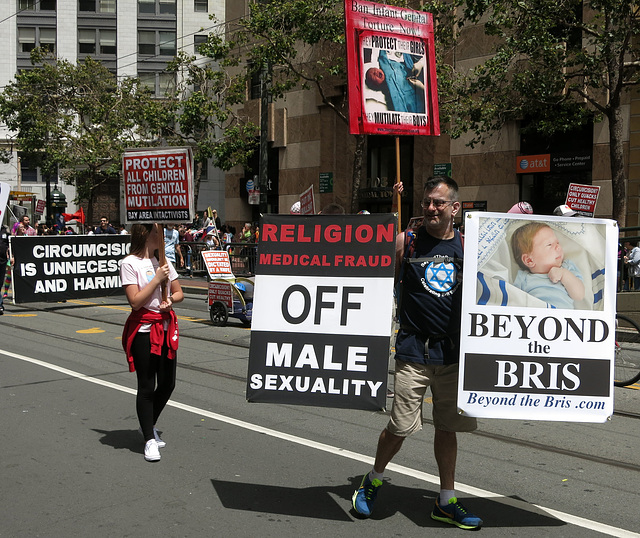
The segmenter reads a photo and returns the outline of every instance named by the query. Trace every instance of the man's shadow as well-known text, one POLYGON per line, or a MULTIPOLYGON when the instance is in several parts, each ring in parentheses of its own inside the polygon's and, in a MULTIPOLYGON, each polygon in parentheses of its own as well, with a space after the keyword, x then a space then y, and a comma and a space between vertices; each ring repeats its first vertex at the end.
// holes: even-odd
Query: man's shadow
MULTIPOLYGON (((362 482, 362 475, 347 478, 348 484, 337 486, 313 486, 297 488, 271 484, 235 482, 211 479, 213 487, 222 505, 228 509, 347 522, 365 518, 352 508, 352 495, 362 482)), ((400 513, 420 528, 442 528, 445 524, 432 520, 430 516, 438 491, 424 488, 424 482, 417 481, 410 486, 397 486, 389 478, 385 478, 384 483, 378 493, 373 512, 369 519, 383 520, 400 513)), ((534 506, 528 509, 507 505, 503 502, 489 498, 476 497, 471 499, 464 497, 460 499, 469 510, 484 520, 484 527, 508 528, 529 527, 555 527, 567 525, 562 521, 550 516, 534 506)), ((139 454, 143 453, 142 437, 139 431, 130 429, 109 431, 92 429, 102 435, 100 442, 105 445, 139 454)))
MULTIPOLYGON (((223 506, 230 509, 293 516, 348 522, 364 518, 352 508, 352 495, 360 485, 363 476, 348 477, 349 485, 328 487, 322 486, 313 486, 305 488, 293 488, 276 485, 234 482, 211 479, 212 484, 223 506)), ((430 516, 438 491, 423 488, 420 482, 410 487, 394 485, 389 479, 385 479, 384 483, 378 494, 373 512, 369 520, 383 520, 399 513, 403 515, 419 527, 443 528, 443 523, 432 520, 430 516)), ((473 498, 468 503, 466 499, 460 499, 467 505, 472 505, 471 511, 479 515, 488 527, 539 527, 562 526, 566 523, 550 516, 533 507, 529 510, 511 506, 507 508, 504 503, 486 498, 473 498)))

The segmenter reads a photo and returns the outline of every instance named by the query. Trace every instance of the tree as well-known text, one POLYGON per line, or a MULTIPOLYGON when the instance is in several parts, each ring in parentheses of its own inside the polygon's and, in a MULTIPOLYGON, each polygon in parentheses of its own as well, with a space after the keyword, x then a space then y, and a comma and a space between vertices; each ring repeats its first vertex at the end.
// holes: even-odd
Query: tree
MULTIPOLYGON (((324 104, 336 113, 340 119, 348 125, 346 92, 335 90, 346 84, 346 61, 344 31, 344 0, 267 0, 251 4, 251 16, 238 21, 239 29, 230 38, 230 52, 240 49, 247 63, 249 76, 257 74, 266 66, 270 94, 273 99, 281 99, 293 88, 315 89, 324 104)), ((364 148, 366 139, 364 135, 356 135, 354 156, 352 186, 351 212, 357 212, 357 198, 362 172, 364 148)), ((406 1, 388 0, 386 4, 407 5, 406 1)))
POLYGON ((472 70, 452 79, 452 94, 456 100, 457 117, 451 128, 452 137, 468 131, 474 133, 473 143, 498 130, 508 121, 532 118, 531 128, 543 134, 564 132, 592 120, 608 119, 610 157, 613 197, 612 217, 624 228, 626 221, 627 205, 623 153, 623 119, 622 108, 624 93, 640 82, 638 57, 640 52, 638 4, 617 0, 593 0, 588 4, 578 0, 462 0, 449 4, 450 8, 461 7, 456 25, 463 37, 466 24, 482 22, 487 35, 497 38, 492 57, 472 70))
POLYGON ((0 118, 15 135, 15 142, 19 151, 41 169, 43 175, 54 177, 59 173, 63 180, 76 186, 77 201, 88 200, 88 221, 93 222, 92 205, 95 190, 106 182, 119 180, 121 169, 121 157, 124 149, 141 145, 149 138, 145 118, 158 116, 151 111, 158 106, 137 79, 125 78, 119 80, 100 63, 89 58, 74 65, 66 60, 49 58, 36 49, 30 57, 35 68, 20 72, 0 96, 0 118))
POLYGON ((201 163, 212 158, 214 166, 226 171, 238 164, 245 165, 256 147, 257 127, 245 118, 238 117, 232 108, 245 100, 245 80, 230 76, 226 70, 220 68, 235 65, 235 61, 230 53, 231 44, 226 42, 222 34, 210 33, 207 42, 199 45, 198 53, 209 58, 208 62, 181 51, 166 69, 178 75, 175 89, 167 93, 162 105, 166 117, 155 125, 160 130, 164 142, 170 145, 187 145, 193 148, 195 160, 198 164, 195 174, 195 207, 197 203, 201 173, 201 163))
MULTIPOLYGON (((271 97, 275 99, 282 99, 288 91, 298 88, 315 89, 323 103, 336 114, 348 126, 347 92, 342 90, 346 85, 346 55, 344 29, 344 0, 266 0, 251 4, 251 15, 237 22, 240 29, 232 33, 229 42, 229 54, 240 49, 248 67, 247 76, 255 75, 266 66, 271 97)), ((432 12, 439 22, 435 26, 438 88, 442 123, 447 122, 452 115, 456 114, 459 101, 453 87, 456 77, 451 65, 444 60, 450 52, 454 44, 455 3, 450 0, 426 2, 422 0, 383 0, 385 4, 432 12)), ((363 165, 366 135, 354 135, 355 145, 352 174, 351 212, 356 212, 363 165)))

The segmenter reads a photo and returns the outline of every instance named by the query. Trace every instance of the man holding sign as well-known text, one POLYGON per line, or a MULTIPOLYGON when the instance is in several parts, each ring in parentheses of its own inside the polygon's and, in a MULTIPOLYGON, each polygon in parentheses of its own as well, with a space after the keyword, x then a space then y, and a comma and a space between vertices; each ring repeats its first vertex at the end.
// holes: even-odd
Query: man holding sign
POLYGON ((460 340, 460 328, 462 291, 461 282, 463 247, 461 235, 453 227, 453 219, 460 208, 457 184, 450 178, 438 176, 428 180, 425 185, 422 204, 424 215, 423 225, 414 233, 400 233, 396 242, 396 272, 399 281, 398 310, 400 326, 396 342, 395 395, 389 423, 380 435, 373 469, 363 477, 360 488, 354 492, 352 499, 354 509, 362 515, 369 516, 382 481, 385 468, 399 450, 407 437, 422 428, 422 407, 427 388, 431 388, 433 399, 433 418, 435 430, 434 450, 439 472, 441 489, 431 515, 433 519, 470 530, 482 527, 482 520, 468 512, 456 498, 454 484, 457 450, 456 433, 476 430, 476 419, 458 414, 456 402, 460 340))

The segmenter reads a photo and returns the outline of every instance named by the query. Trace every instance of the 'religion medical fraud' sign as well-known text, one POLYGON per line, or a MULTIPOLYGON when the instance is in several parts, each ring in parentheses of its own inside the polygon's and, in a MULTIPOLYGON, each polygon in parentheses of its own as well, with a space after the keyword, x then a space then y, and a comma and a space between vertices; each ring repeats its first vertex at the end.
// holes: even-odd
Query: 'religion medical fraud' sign
POLYGON ((127 223, 138 223, 171 222, 180 223, 193 221, 194 215, 193 176, 193 155, 190 148, 176 148, 152 149, 148 148, 128 150, 123 154, 123 179, 124 197, 127 223))
POLYGON ((119 271, 121 260, 128 255, 130 248, 130 235, 66 235, 62 236, 25 236, 11 237, 11 247, 15 262, 13 274, 14 303, 59 301, 73 299, 116 295, 123 293, 119 271))
POLYGON ((365 1, 345 0, 345 13, 350 122, 350 133, 355 134, 409 135, 440 135, 436 76, 433 19, 430 13, 365 1))
POLYGON ((603 422, 613 414, 613 371, 615 346, 616 270, 618 226, 611 220, 488 213, 469 213, 465 220, 465 245, 458 408, 463 413, 477 417, 584 422, 603 422))
POLYGON ((267 215, 262 219, 256 273, 247 390, 247 401, 379 410, 385 407, 393 297, 395 218, 391 215, 319 215, 315 216, 267 215))

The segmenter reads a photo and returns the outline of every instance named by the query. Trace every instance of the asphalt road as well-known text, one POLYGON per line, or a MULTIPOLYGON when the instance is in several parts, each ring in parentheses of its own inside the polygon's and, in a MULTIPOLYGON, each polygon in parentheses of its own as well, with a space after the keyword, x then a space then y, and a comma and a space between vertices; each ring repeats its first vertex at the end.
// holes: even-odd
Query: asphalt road
MULTIPOLYGON (((0 323, 0 390, 2 449, 0 504, 0 537, 65 536, 224 536, 228 537, 371 536, 450 536, 463 531, 431 520, 429 516, 438 488, 432 451, 433 429, 429 423, 406 443, 390 467, 371 519, 360 519, 351 509, 350 498, 363 473, 370 469, 377 438, 387 419, 385 413, 246 403, 244 394, 250 331, 234 320, 223 329, 210 326, 204 297, 191 290, 179 308, 181 335, 177 388, 158 425, 167 444, 159 463, 146 463, 134 408, 135 374, 128 373, 119 337, 129 309, 122 298, 71 301, 63 304, 8 305, 0 323)), ((640 390, 616 388, 616 410, 628 413, 603 424, 587 424, 482 420, 478 433, 459 435, 458 496, 484 520, 483 535, 541 537, 635 536, 639 519, 640 427, 640 390)))

